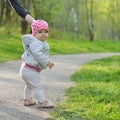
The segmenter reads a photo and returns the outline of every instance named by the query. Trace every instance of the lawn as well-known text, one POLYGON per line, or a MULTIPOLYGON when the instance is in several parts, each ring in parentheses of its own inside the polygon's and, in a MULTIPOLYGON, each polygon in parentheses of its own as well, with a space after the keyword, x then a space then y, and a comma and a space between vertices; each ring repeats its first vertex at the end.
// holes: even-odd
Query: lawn
POLYGON ((108 52, 120 52, 120 42, 118 41, 107 41, 109 40, 103 41, 105 40, 91 42, 87 41, 83 40, 85 41, 74 39, 76 40, 55 40, 51 39, 47 42, 49 42, 51 46, 51 53, 54 54, 69 54, 73 53, 71 54, 78 53, 93 53, 108 52))
POLYGON ((6 61, 20 59, 21 57, 22 51, 23 53, 22 44, 20 38, 20 36, 9 34, 3 33, 1 34, 0 43, 1 43, 0 46, 0 62, 5 62, 6 61))
POLYGON ((76 86, 74 87, 69 88, 66 93, 67 99, 63 104, 59 104, 56 110, 52 113, 52 117, 48 120, 119 120, 120 118, 120 56, 113 56, 115 57, 110 57, 98 60, 95 60, 86 64, 82 66, 82 68, 75 72, 71 77, 71 78, 76 84, 76 86))
MULTIPOLYGON (((87 64, 83 65, 81 69, 71 76, 71 79, 77 84, 75 85, 77 86, 69 88, 66 93, 67 99, 63 104, 59 104, 55 110, 51 115, 51 118, 48 120, 119 120, 120 118, 120 64, 120 56, 115 56, 117 57, 111 57, 93 61, 87 64)), ((73 39, 67 40, 69 39, 53 39, 49 38, 48 41, 50 45, 51 49, 51 54, 67 54, 88 53, 110 52, 120 52, 120 42, 118 41, 103 40, 99 41, 90 42, 86 40, 73 39)), ((0 48, 0 62, 3 62, 11 60, 16 60, 21 59, 21 56, 23 52, 21 37, 19 34, 14 34, 10 33, 0 32, 1 36, 0 43, 1 41, 0 48)))
MULTIPOLYGON (((86 40, 81 40, 77 39, 71 40, 57 39, 53 39, 49 38, 48 41, 50 45, 51 49, 51 54, 69 54, 86 53, 91 53, 108 52, 119 52, 120 50, 120 42, 118 41, 109 41, 111 40, 98 41, 90 42, 86 40)), ((0 41, 1 42, 0 47, 0 62, 4 62, 5 61, 21 59, 21 56, 23 52, 22 42, 21 39, 21 35, 19 34, 14 34, 7 32, 2 32, 0 31, 1 36, 0 41)))

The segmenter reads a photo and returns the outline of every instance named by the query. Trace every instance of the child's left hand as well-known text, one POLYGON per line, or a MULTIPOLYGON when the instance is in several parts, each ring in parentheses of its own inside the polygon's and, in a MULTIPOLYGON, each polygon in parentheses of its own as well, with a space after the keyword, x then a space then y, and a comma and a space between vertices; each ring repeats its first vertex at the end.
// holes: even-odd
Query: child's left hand
POLYGON ((49 68, 51 69, 54 65, 54 63, 50 62, 48 65, 49 68))

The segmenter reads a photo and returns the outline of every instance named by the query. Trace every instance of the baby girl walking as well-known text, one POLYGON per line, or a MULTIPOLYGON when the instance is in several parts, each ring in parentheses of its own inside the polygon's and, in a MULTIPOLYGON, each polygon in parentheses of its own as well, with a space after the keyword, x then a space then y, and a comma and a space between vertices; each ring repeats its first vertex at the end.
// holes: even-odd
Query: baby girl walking
POLYGON ((28 106, 37 104, 39 107, 48 108, 53 108, 54 106, 54 105, 50 100, 46 99, 42 90, 41 84, 40 81, 40 75, 41 71, 47 68, 48 67, 51 69, 54 65, 53 61, 52 63, 49 57, 50 48, 48 42, 47 44, 47 39, 49 35, 49 27, 47 22, 43 20, 35 20, 31 25, 32 30, 32 34, 30 34, 22 36, 22 40, 24 49, 25 51, 22 56, 23 63, 22 64, 20 70, 20 75, 22 79, 23 79, 25 83, 24 92, 24 100, 23 102, 24 106, 28 106), (33 91, 37 101, 37 102, 33 100, 31 95, 32 93, 33 91))

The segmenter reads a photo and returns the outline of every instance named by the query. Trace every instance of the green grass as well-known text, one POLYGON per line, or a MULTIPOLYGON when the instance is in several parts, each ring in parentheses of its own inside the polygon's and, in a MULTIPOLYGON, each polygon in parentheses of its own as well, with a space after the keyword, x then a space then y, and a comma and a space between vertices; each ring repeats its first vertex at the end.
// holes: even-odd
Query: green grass
POLYGON ((120 42, 118 41, 96 41, 92 42, 79 40, 73 39, 75 40, 55 40, 51 39, 47 42, 49 42, 51 46, 51 53, 54 54, 67 54, 82 53, 92 53, 107 52, 120 52, 120 42))
MULTIPOLYGON (((51 116, 50 120, 119 120, 120 116, 120 62, 120 57, 115 56, 117 57, 111 57, 99 60, 96 60, 85 65, 73 75, 72 76, 72 80, 76 82, 76 86, 69 89, 68 89, 66 94, 67 98, 66 102, 58 105, 58 108, 56 108, 56 111, 52 113, 52 118, 51 116)), ((86 40, 80 40, 74 37, 73 38, 75 39, 69 39, 68 41, 67 37, 62 36, 62 39, 49 39, 48 41, 51 47, 51 54, 63 54, 84 53, 89 53, 110 52, 120 52, 120 42, 118 41, 107 41, 109 40, 103 41, 98 41, 90 42, 86 40)), ((23 53, 23 49, 21 39, 21 35, 18 33, 14 34, 9 31, 5 32, 0 27, 0 43, 1 41, 0 48, 0 62, 3 62, 11 60, 21 59, 21 54, 23 53)))
POLYGON ((95 60, 82 66, 82 68, 76 72, 76 73, 71 76, 72 80, 76 83, 76 86, 68 89, 66 95, 67 95, 67 99, 65 103, 61 104, 59 104, 56 110, 52 113, 52 117, 48 120, 119 120, 120 118, 120 56, 113 56, 115 57, 111 57, 98 60, 95 60))
MULTIPOLYGON (((74 35, 69 33, 63 34, 61 32, 61 38, 59 39, 55 39, 53 35, 53 37, 54 39, 49 38, 48 41, 50 45, 51 49, 51 54, 68 54, 85 53, 90 53, 107 52, 120 52, 120 42, 118 41, 112 41, 108 40, 104 41, 98 41, 90 42, 86 40, 83 38, 85 40, 76 39, 78 38, 74 35), (67 40, 67 36, 69 36, 68 38, 67 40)), ((16 31, 11 28, 11 32, 9 28, 1 27, 0 30, 0 49, 0 62, 2 62, 12 60, 21 59, 21 54, 23 53, 23 49, 21 40, 21 36, 17 29, 16 30, 16 31)), ((57 32, 56 35, 58 34, 57 32)), ((59 36, 60 38, 60 35, 59 36)))
POLYGON ((0 41, 1 45, 0 43, 0 62, 2 62, 12 60, 20 59, 21 57, 22 51, 23 53, 22 44, 19 36, 10 34, 1 34, 0 41))

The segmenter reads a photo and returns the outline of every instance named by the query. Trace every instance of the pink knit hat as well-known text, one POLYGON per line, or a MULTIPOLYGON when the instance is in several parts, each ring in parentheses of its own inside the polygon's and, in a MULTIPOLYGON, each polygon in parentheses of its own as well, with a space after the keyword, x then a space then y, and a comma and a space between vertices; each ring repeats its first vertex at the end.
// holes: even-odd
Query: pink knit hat
POLYGON ((43 29, 49 31, 49 27, 47 22, 43 20, 35 20, 32 24, 31 26, 32 30, 32 34, 35 35, 38 31, 43 29))

